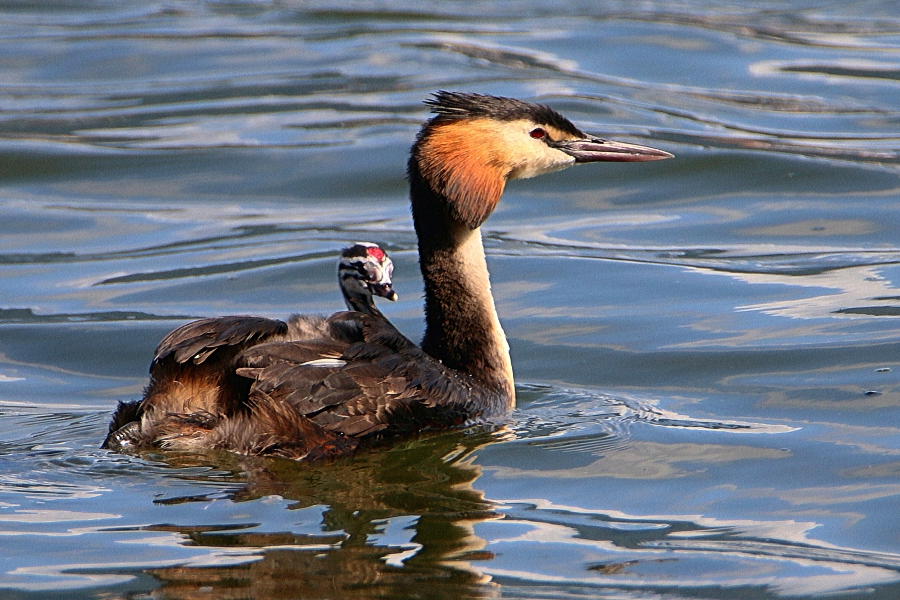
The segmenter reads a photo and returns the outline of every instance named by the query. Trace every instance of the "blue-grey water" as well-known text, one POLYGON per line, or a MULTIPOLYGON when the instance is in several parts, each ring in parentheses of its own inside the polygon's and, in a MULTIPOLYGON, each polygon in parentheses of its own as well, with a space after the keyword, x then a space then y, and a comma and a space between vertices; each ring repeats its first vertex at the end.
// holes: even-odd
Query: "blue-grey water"
POLYGON ((611 2, 544 0, 512 2, 76 1, 0 4, 0 598, 604 598, 652 600, 808 597, 892 599, 900 596, 900 17, 894 1, 611 2), (155 345, 168 330, 192 317, 250 313, 274 317, 339 309, 334 257, 349 240, 374 240, 392 252, 400 301, 383 309, 412 339, 422 334, 421 289, 404 177, 406 154, 426 111, 421 101, 438 88, 507 95, 551 104, 590 133, 664 148, 677 158, 652 164, 590 165, 511 185, 484 231, 494 291, 512 351, 520 403, 505 426, 422 436, 322 466, 217 455, 118 455, 98 449, 116 401, 139 399, 155 345))

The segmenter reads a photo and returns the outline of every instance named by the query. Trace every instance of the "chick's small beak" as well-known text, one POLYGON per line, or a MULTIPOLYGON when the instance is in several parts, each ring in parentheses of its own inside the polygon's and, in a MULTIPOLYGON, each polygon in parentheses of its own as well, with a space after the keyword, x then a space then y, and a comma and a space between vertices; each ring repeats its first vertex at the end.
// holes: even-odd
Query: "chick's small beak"
POLYGON ((389 284, 371 284, 371 287, 373 294, 387 299, 391 301, 396 301, 398 298, 398 294, 393 290, 392 285, 388 283, 389 284))
POLYGON ((583 139, 567 140, 553 143, 552 146, 574 157, 576 163, 581 163, 602 161, 619 162, 641 162, 665 159, 674 157, 671 153, 649 147, 593 137, 581 138, 583 139))

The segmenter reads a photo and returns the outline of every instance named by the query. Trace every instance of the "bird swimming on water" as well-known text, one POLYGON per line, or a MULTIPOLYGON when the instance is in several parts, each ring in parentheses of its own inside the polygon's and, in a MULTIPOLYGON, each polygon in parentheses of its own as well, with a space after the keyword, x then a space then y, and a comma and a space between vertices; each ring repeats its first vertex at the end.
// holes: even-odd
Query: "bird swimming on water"
MULTIPOLYGON (((212 391, 214 404, 224 399, 220 391, 246 382, 242 378, 227 380, 230 375, 226 357, 243 344, 268 336, 267 340, 292 340, 327 339, 331 333, 325 319, 317 316, 294 315, 285 323, 252 316, 234 316, 203 319, 189 323, 170 332, 158 345, 151 371, 151 384, 145 389, 145 402, 120 402, 109 428, 109 434, 101 447, 118 450, 149 445, 178 448, 186 443, 186 432, 204 438, 202 442, 212 447, 224 446, 249 452, 254 449, 258 450, 258 434, 253 429, 253 423, 232 423, 226 428, 219 427, 213 436, 211 425, 220 425, 221 415, 196 413, 190 418, 184 413, 167 413, 166 402, 175 401, 175 408, 184 407, 184 397, 189 394, 195 397, 212 391), (205 368, 206 386, 183 389, 186 382, 200 377, 205 368), (203 365, 217 351, 218 356, 203 366, 188 367, 191 371, 184 374, 181 364, 203 365), (201 417, 207 420, 199 429, 195 428, 201 417), (146 399, 153 397, 156 402, 147 407, 146 399), (237 440, 249 441, 250 445, 242 444, 237 440), (174 360, 165 360, 173 354, 174 360)), ((338 264, 338 282, 348 310, 385 319, 373 302, 374 294, 395 301, 398 297, 392 286, 393 262, 377 244, 358 242, 342 250, 338 264)), ((321 357, 307 362, 321 367, 336 360, 325 358, 325 347, 318 347, 321 357)), ((332 357, 339 356, 343 346, 331 349, 332 357)), ((240 393, 233 401, 239 403, 244 399, 240 393)))
MULTIPOLYGON (((250 455, 271 455, 307 460, 344 455, 369 440, 427 429, 446 428, 507 413, 516 404, 509 348, 493 302, 480 228, 496 207, 508 180, 528 178, 587 162, 640 162, 670 158, 672 154, 648 147, 602 139, 585 134, 561 114, 546 106, 496 96, 441 91, 425 102, 436 114, 423 125, 412 147, 408 165, 411 206, 424 285, 425 334, 419 347, 405 337, 373 305, 372 294, 393 298, 389 261, 377 245, 357 249, 358 267, 342 266, 341 284, 350 310, 326 317, 294 316, 288 322, 247 316, 204 319, 179 327, 162 339, 150 368, 150 381, 141 402, 120 403, 103 446, 111 449, 152 448, 201 451, 219 448, 250 455), (351 299, 344 285, 353 285, 360 294, 351 299)), ((341 265, 351 265, 355 259, 342 255, 341 265)))

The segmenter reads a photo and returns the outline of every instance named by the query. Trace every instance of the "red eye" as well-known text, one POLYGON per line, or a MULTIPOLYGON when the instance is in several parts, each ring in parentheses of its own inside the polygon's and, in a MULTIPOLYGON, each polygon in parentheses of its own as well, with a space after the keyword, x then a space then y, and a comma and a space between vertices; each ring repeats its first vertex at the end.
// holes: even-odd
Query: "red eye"
POLYGON ((537 139, 544 139, 547 135, 546 131, 541 128, 536 128, 532 130, 529 133, 532 138, 537 139))

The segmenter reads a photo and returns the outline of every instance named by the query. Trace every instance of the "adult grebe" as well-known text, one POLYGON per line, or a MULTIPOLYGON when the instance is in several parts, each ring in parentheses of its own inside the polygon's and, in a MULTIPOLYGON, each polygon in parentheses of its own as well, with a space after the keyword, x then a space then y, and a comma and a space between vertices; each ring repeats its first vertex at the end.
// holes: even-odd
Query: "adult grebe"
POLYGON ((196 450, 222 448, 241 453, 311 459, 339 455, 353 450, 362 440, 431 428, 443 428, 507 412, 516 404, 508 345, 493 303, 480 228, 495 208, 509 179, 532 177, 580 163, 601 161, 638 162, 670 158, 669 152, 587 136, 564 117, 548 107, 514 99, 467 93, 439 92, 426 102, 436 115, 423 125, 413 146, 408 166, 412 214, 418 241, 420 267, 425 285, 426 330, 420 349, 401 334, 377 310, 337 313, 326 319, 295 318, 287 323, 255 317, 227 317, 197 321, 177 329, 162 340, 151 368, 151 380, 142 402, 121 405, 113 421, 105 447, 154 447, 196 450))

